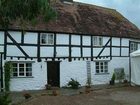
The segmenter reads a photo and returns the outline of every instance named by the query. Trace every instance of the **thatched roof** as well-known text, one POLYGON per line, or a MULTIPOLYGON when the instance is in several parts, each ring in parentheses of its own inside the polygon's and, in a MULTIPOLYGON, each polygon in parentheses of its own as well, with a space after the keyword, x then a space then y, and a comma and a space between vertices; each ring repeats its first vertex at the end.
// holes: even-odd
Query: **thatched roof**
MULTIPOLYGON (((116 10, 87 4, 81 3, 66 4, 58 2, 59 3, 54 4, 54 8, 56 9, 58 15, 56 20, 51 20, 50 22, 46 23, 41 19, 41 16, 39 16, 37 24, 33 26, 34 25, 28 24, 26 26, 27 30, 39 30, 52 31, 59 32, 72 33, 83 34, 102 35, 110 36, 125 37, 140 38, 140 30, 132 23, 124 17, 118 12, 116 10)), ((19 29, 22 27, 17 23, 19 22, 13 22, 13 23, 10 27, 10 28, 15 29, 19 29)))

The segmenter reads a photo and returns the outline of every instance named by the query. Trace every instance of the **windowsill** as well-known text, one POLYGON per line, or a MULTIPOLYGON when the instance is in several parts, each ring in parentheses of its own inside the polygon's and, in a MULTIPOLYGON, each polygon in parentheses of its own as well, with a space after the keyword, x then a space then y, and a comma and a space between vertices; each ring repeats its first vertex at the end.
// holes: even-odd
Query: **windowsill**
POLYGON ((95 73, 95 75, 109 75, 111 73, 95 73))
POLYGON ((32 76, 28 77, 11 77, 11 79, 22 78, 35 78, 32 76))

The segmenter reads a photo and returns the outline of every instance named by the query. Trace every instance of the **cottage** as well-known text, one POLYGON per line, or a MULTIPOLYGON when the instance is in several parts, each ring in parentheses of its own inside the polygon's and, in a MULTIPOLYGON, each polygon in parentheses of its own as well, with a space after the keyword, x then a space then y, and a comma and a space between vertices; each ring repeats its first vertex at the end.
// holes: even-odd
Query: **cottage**
POLYGON ((33 90, 44 89, 46 84, 51 84, 52 86, 56 86, 60 87, 65 86, 68 82, 72 78, 80 82, 83 87, 87 82, 87 78, 90 78, 92 85, 101 84, 105 84, 109 83, 109 81, 114 71, 114 69, 123 68, 125 72, 125 76, 128 81, 131 77, 130 72, 131 72, 130 65, 130 53, 140 48, 140 31, 137 27, 115 10, 107 8, 82 3, 72 2, 68 3, 69 0, 66 2, 57 2, 54 6, 58 14, 57 20, 53 20, 47 23, 43 22, 43 20, 39 19, 37 24, 33 27, 30 23, 23 31, 21 26, 17 22, 13 22, 10 26, 8 30, 4 30, 1 26, 0 33, 0 56, 1 86, 2 90, 4 88, 3 81, 3 66, 6 61, 11 61, 13 66, 12 69, 10 85, 10 90, 12 91, 33 90))

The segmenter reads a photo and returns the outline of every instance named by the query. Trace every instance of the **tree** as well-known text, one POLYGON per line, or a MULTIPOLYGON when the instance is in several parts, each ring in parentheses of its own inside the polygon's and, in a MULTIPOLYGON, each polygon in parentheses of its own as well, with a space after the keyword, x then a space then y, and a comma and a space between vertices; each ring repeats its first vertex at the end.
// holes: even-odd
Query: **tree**
POLYGON ((4 27, 2 28, 7 29, 9 25, 12 20, 20 19, 21 23, 23 20, 27 21, 31 21, 40 15, 43 16, 44 20, 47 22, 52 19, 56 17, 56 12, 51 6, 49 0, 0 0, 0 23, 1 27, 4 27))

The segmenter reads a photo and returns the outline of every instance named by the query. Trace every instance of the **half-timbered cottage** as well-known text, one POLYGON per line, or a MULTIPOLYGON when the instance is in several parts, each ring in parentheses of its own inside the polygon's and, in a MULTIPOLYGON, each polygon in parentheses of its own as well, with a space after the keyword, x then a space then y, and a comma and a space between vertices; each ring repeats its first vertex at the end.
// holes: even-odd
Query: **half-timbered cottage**
POLYGON ((44 89, 46 84, 51 84, 52 86, 56 86, 60 87, 65 86, 68 82, 72 78, 78 81, 83 87, 87 82, 87 78, 90 78, 92 85, 101 84, 105 84, 109 83, 109 81, 115 69, 123 68, 125 72, 125 78, 129 81, 131 77, 130 72, 130 53, 136 50, 140 47, 139 43, 140 39, 140 30, 133 24, 119 13, 116 10, 92 5, 74 2, 70 3, 64 2, 66 3, 59 2, 55 3, 54 7, 57 12, 57 19, 50 21, 46 24, 39 16, 36 25, 28 24, 23 31, 18 21, 13 21, 8 30, 4 30, 1 26, 0 33, 0 58, 1 84, 1 88, 4 88, 3 81, 3 75, 2 75, 4 71, 3 66, 6 61, 11 61, 12 65, 11 79, 10 84, 10 90, 13 91, 31 90, 44 89))

